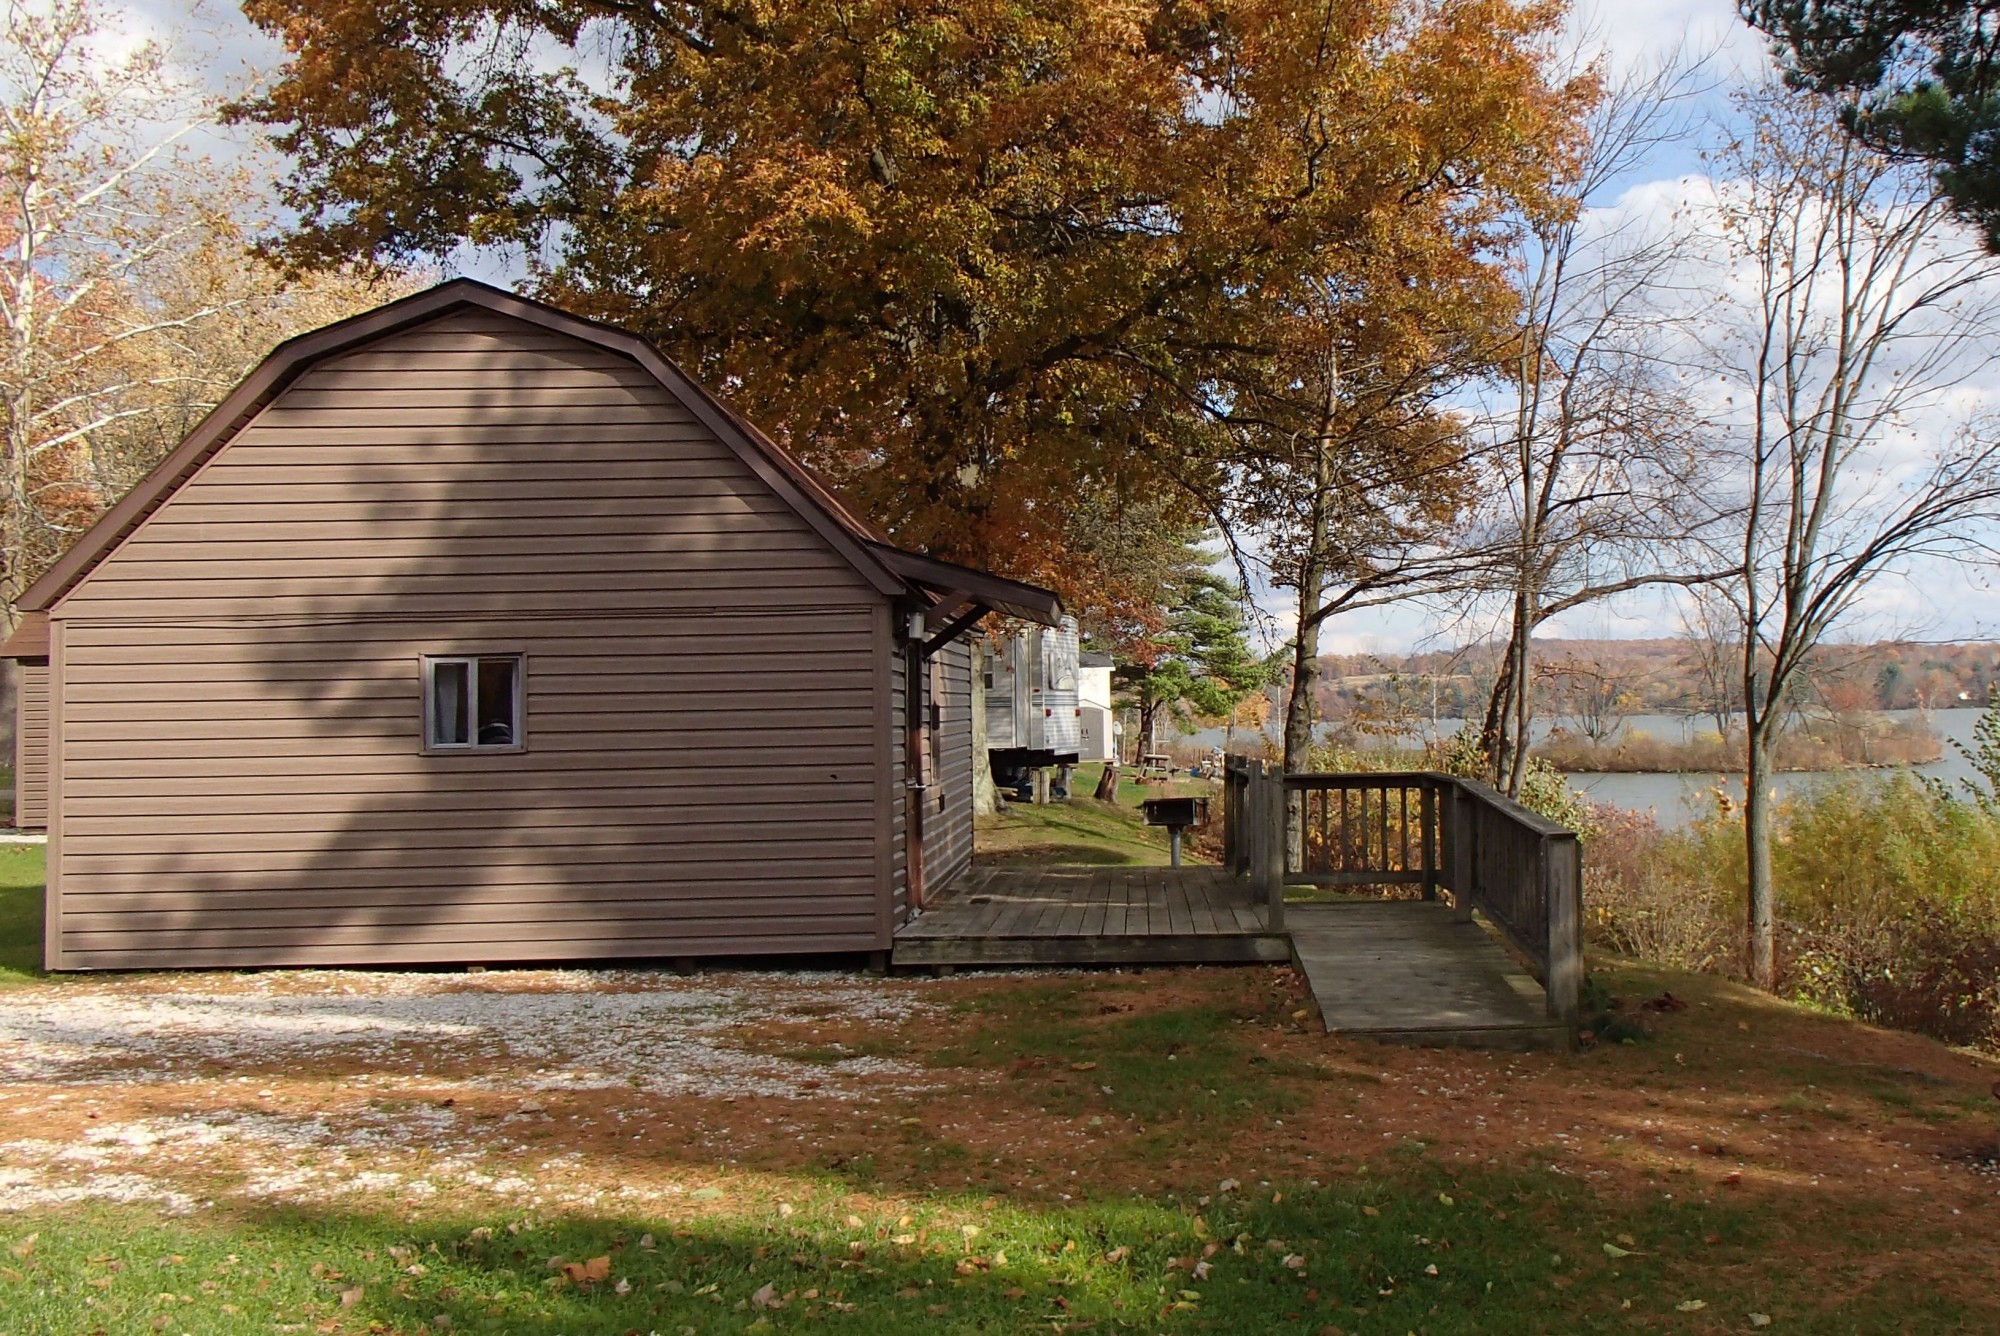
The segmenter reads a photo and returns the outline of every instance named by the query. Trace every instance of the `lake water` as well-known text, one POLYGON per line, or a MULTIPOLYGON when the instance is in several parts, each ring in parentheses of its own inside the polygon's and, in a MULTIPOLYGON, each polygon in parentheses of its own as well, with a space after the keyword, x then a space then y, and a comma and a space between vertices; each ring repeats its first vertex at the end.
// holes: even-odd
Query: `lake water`
MULTIPOLYGON (((1720 787, 1739 804, 1744 796, 1741 777, 1716 774, 1578 773, 1568 776, 1573 785, 1599 803, 1654 813, 1663 826, 1683 826, 1708 807, 1711 794, 1720 787)), ((1913 773, 1938 777, 1954 783, 1975 773, 1951 742, 1970 743, 1973 728, 1983 711, 1974 707, 1932 710, 1930 723, 1943 744, 1943 755, 1935 762, 1906 768, 1913 773)), ((1675 715, 1638 715, 1624 721, 1625 732, 1650 734, 1665 739, 1684 740, 1714 728, 1711 720, 1675 715)), ((1773 788, 1787 794, 1835 778, 1892 773, 1887 769, 1876 771, 1793 772, 1777 776, 1773 788)), ((1209 746, 1223 746, 1223 730, 1207 730, 1186 740, 1209 746)), ((1534 733, 1542 738, 1559 720, 1536 719, 1534 733)), ((1891 711, 1891 718, 1917 718, 1917 711, 1891 711)), ((1441 731, 1456 732, 1457 721, 1448 721, 1441 731)))
MULTIPOLYGON (((1741 777, 1712 774, 1578 774, 1568 776, 1574 786, 1598 802, 1634 810, 1651 810, 1665 826, 1682 826, 1708 807, 1712 793, 1720 786, 1738 804, 1744 797, 1741 777)), ((1932 710, 1931 725, 1943 744, 1943 755, 1935 762, 1900 769, 1953 782, 1971 778, 1975 773, 1951 743, 1971 743, 1972 729, 1984 711, 1974 708, 1932 710)), ((1678 716, 1637 716, 1627 722, 1627 729, 1666 738, 1680 738, 1704 730, 1704 720, 1687 721, 1678 716)), ((1781 794, 1797 791, 1831 779, 1893 772, 1889 769, 1874 771, 1794 772, 1777 775, 1773 787, 1781 794)), ((1893 711, 1891 717, 1916 718, 1917 711, 1893 711)))

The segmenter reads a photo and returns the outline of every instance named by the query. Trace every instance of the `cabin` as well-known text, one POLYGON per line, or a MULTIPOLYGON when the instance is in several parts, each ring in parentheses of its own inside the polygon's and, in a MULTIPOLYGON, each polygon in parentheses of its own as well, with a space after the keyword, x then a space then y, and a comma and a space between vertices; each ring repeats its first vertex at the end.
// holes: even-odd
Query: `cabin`
POLYGON ((1053 593, 896 548, 762 434, 637 336, 473 281, 456 280, 285 343, 19 601, 20 622, 0 653, 18 661, 18 821, 49 832, 45 963, 54 970, 587 960, 887 952, 896 929, 971 862, 973 692, 967 636, 989 612, 1055 626, 1063 612, 1053 593))

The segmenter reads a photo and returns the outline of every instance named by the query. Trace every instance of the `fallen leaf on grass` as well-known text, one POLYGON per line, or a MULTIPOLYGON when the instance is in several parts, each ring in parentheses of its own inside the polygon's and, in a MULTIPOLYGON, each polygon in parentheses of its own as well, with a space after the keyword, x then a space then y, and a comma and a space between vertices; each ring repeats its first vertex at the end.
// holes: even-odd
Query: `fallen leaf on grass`
POLYGON ((1756 1312, 1747 1314, 1750 1325, 1754 1328, 1761 1328, 1771 1325, 1773 1319, 1767 1314, 1756 1312))
POLYGON ((1108 1263, 1118 1263, 1130 1255, 1131 1250, 1129 1246, 1121 1246, 1106 1252, 1104 1260, 1108 1263))
POLYGON ((784 1300, 777 1297, 774 1283, 767 1283, 750 1295, 750 1303, 755 1307, 761 1309, 778 1309, 784 1307, 784 1300))
POLYGON ((1705 1301, 1696 1299, 1679 1302, 1676 1306, 1676 1310, 1680 1312, 1693 1312, 1702 1310, 1706 1308, 1705 1301))
POLYGON ((10 1254, 16 1258, 24 1259, 33 1255, 39 1235, 38 1232, 29 1234, 8 1247, 10 1254))
POLYGON ((1625 1258, 1631 1255, 1630 1250, 1607 1242, 1602 1245, 1602 1249, 1607 1256, 1613 1259, 1625 1258))
POLYGON ((1070 1070, 1080 1072, 1095 1070, 1098 1065, 1095 1061, 1081 1061, 1070 1064, 1070 1070))
POLYGON ((1363 1206, 1362 1209, 1364 1215, 1372 1218, 1379 1217, 1381 1213, 1379 1209, 1373 1206, 1363 1206))
POLYGON ((601 1283, 609 1277, 611 1266, 608 1255, 589 1259, 584 1262, 562 1262, 559 1268, 562 1274, 574 1284, 581 1285, 601 1283))
POLYGON ((340 1305, 344 1308, 352 1307, 358 1304, 364 1296, 365 1287, 361 1285, 356 1285, 341 1292, 339 1298, 340 1305))

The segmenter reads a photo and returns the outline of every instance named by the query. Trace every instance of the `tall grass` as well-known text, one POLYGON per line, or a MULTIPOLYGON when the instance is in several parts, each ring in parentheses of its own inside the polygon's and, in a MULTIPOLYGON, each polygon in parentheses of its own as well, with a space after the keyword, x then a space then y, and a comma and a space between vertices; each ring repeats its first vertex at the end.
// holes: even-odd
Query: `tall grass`
MULTIPOLYGON (((1888 779, 1845 779, 1782 800, 1777 812, 1773 854, 1780 928, 1779 991, 1856 1018, 1932 1035, 1949 1042, 2000 1048, 2000 809, 1902 774, 1888 779)), ((1585 859, 1588 924, 1599 946, 1685 968, 1735 975, 1739 969, 1745 905, 1745 858, 1740 813, 1719 793, 1707 814, 1685 830, 1664 831, 1648 817, 1601 809, 1585 859)))

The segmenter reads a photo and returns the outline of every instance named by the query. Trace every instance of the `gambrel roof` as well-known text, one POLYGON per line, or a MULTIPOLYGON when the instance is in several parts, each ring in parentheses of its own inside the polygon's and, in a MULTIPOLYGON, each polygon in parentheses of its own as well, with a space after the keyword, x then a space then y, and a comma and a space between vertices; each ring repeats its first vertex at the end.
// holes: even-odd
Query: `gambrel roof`
POLYGON ((477 308, 527 322, 628 358, 649 373, 884 596, 910 595, 924 605, 964 616, 966 609, 992 610, 1052 625, 1063 615, 1059 598, 1049 591, 897 548, 773 441, 701 386, 646 340, 636 334, 462 277, 282 343, 156 467, 21 596, 17 606, 24 617, 0 656, 33 657, 47 654, 46 613, 251 421, 310 368, 330 358, 461 309, 477 308))

